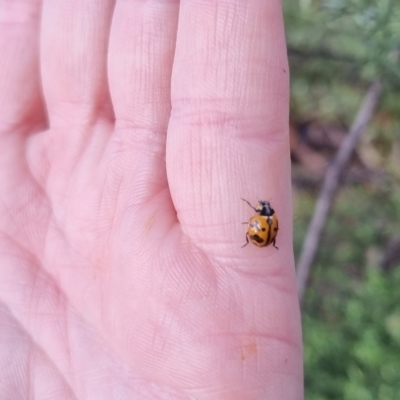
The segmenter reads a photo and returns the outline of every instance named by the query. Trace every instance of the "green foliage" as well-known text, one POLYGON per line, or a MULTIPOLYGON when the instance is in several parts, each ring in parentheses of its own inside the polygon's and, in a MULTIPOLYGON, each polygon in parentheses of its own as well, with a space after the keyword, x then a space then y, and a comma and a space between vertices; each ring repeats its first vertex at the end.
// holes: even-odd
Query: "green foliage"
MULTIPOLYGON (((336 200, 325 229, 304 302, 303 314, 306 400, 400 400, 400 263, 387 272, 380 271, 379 266, 386 244, 399 235, 400 205, 399 166, 400 136, 400 0, 284 0, 284 9, 291 73, 291 117, 294 122, 315 121, 326 127, 333 125, 350 126, 369 85, 373 80, 380 79, 385 88, 378 111, 357 149, 364 167, 372 176, 381 176, 358 186, 342 188, 336 200)), ((295 252, 298 257, 315 204, 317 192, 296 191, 295 196, 295 252)))
MULTIPOLYGON (((295 114, 306 115, 310 118, 322 117, 327 120, 334 120, 340 117, 347 123, 351 121, 359 103, 360 88, 365 88, 368 83, 378 78, 386 84, 386 92, 392 94, 400 88, 400 70, 399 66, 400 38, 400 2, 396 0, 285 0, 284 5, 287 38, 292 74, 292 94, 293 98, 292 109, 295 114)), ((396 94, 396 104, 400 103, 398 94, 396 94)))
MULTIPOLYGON (((400 399, 400 264, 387 273, 382 272, 378 267, 384 243, 398 232, 398 222, 400 215, 400 192, 356 186, 346 188, 337 198, 326 228, 318 259, 313 271, 310 285, 305 298, 303 313, 306 400, 351 400, 360 399, 383 400, 400 399)), ((296 192, 295 203, 295 250, 300 250, 304 230, 314 207, 313 197, 308 193, 296 192)))
POLYGON ((347 400, 362 399, 381 400, 400 399, 400 305, 400 268, 395 269, 389 276, 371 268, 367 268, 363 282, 352 291, 346 289, 340 292, 326 294, 318 299, 319 319, 306 314, 303 319, 305 351, 306 379, 306 399, 311 400, 334 399, 347 400))
POLYGON ((400 3, 396 0, 288 0, 285 4, 285 13, 289 48, 293 49, 299 54, 306 54, 319 57, 332 62, 347 62, 361 71, 361 76, 368 80, 388 74, 393 76, 396 82, 399 83, 400 73, 398 69, 398 55, 400 39, 400 3))

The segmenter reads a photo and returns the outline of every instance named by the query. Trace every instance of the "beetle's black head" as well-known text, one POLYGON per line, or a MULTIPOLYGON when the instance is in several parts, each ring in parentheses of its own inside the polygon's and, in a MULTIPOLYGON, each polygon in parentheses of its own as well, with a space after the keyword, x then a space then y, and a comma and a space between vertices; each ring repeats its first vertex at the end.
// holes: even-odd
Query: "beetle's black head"
POLYGON ((270 216, 274 215, 275 212, 273 208, 272 209, 269 201, 259 201, 259 205, 256 208, 256 210, 259 215, 266 216, 270 216))

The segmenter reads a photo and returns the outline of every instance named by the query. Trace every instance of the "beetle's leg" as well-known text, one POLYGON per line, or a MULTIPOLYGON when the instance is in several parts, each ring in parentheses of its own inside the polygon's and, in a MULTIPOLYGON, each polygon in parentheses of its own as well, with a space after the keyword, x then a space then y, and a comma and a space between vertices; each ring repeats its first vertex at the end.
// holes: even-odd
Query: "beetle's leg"
POLYGON ((247 203, 253 210, 257 212, 256 208, 251 205, 248 201, 242 198, 241 199, 247 203))
POLYGON ((248 234, 246 232, 246 243, 241 247, 243 248, 249 244, 248 234))
POLYGON ((275 247, 278 251, 279 249, 276 245, 276 240, 275 238, 272 242, 274 249, 275 247))

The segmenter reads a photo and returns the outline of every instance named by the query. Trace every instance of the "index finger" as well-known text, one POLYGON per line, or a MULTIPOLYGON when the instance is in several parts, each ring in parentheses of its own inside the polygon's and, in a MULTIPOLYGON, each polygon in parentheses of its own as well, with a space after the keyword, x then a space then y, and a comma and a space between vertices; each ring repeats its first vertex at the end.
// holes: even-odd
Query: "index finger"
MULTIPOLYGON (((265 266, 265 253, 257 248, 240 248, 245 239, 242 222, 250 217, 251 211, 241 198, 245 198, 254 204, 257 199, 270 200, 278 215, 282 215, 278 239, 281 255, 288 254, 288 262, 292 265, 290 168, 288 126, 289 79, 281 5, 278 0, 245 2, 241 1, 181 1, 177 43, 172 80, 172 110, 167 142, 167 166, 169 185, 180 223, 185 234, 207 252, 222 256, 228 252, 239 257, 248 257, 249 252, 265 266)), ((266 251, 276 252, 272 247, 266 251)))

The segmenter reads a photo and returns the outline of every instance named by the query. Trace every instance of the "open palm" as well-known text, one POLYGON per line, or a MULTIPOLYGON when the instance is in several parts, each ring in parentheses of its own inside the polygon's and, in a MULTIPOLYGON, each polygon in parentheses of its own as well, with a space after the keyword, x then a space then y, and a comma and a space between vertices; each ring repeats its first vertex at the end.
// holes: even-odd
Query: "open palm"
POLYGON ((18 0, 0 9, 0 321, 0 399, 36 399, 302 399, 302 381, 300 323, 293 267, 290 179, 287 126, 288 102, 288 74, 279 1, 134 1, 86 0, 82 1, 18 0), (280 227, 277 244, 280 249, 245 246, 244 222, 254 213, 240 198, 256 203, 258 198, 270 200, 279 217, 280 227))

